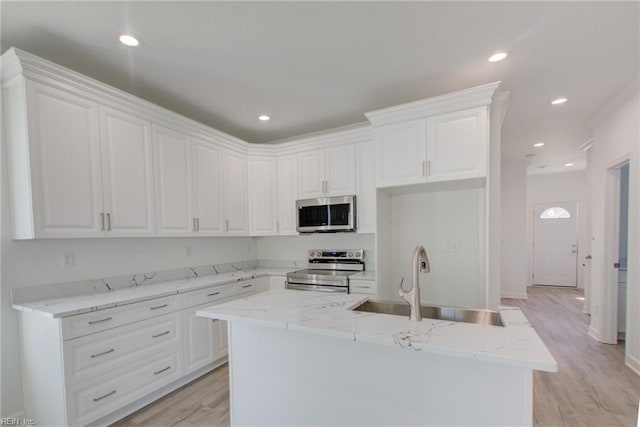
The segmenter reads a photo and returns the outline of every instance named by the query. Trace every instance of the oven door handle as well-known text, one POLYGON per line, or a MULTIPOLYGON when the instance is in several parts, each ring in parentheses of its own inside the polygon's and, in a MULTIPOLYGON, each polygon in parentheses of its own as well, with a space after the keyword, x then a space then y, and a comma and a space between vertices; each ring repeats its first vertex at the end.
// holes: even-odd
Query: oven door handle
POLYGON ((288 289, 308 291, 326 292, 333 293, 348 293, 348 287, 339 287, 318 285, 314 285, 302 284, 287 282, 286 287, 288 289))

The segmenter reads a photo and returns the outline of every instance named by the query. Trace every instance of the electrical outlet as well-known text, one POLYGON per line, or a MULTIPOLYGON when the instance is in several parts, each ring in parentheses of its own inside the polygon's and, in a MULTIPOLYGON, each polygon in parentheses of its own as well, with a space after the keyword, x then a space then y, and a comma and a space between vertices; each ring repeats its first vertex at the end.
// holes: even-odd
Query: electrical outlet
POLYGON ((61 254, 61 256, 62 266, 65 268, 69 268, 73 266, 74 264, 74 255, 72 251, 66 251, 61 254))

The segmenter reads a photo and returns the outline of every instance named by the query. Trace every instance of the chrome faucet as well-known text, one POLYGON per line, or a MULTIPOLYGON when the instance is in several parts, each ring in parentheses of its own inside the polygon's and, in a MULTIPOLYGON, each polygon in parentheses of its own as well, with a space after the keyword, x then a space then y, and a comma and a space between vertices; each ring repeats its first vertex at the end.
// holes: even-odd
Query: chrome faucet
POLYGON ((399 294, 411 307, 410 319, 412 320, 421 321, 422 318, 420 308, 420 299, 419 276, 419 272, 430 273, 430 267, 428 257, 425 248, 421 245, 419 245, 414 249, 412 261, 413 278, 412 288, 408 291, 406 291, 402 288, 403 278, 400 285, 399 294))

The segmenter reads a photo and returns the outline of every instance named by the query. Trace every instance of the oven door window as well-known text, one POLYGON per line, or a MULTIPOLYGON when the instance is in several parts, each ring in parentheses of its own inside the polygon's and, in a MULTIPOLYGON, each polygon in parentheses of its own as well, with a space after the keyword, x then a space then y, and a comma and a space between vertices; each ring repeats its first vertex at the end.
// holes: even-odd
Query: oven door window
POLYGON ((301 207, 298 212, 299 218, 299 225, 302 227, 317 226, 344 225, 349 225, 349 214, 350 204, 335 204, 333 205, 324 205, 301 207))

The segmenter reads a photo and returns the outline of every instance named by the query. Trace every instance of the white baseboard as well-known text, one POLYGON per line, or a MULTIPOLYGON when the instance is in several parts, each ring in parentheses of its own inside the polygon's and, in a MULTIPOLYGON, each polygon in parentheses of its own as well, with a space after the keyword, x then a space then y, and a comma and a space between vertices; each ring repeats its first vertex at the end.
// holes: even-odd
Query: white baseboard
POLYGON ((588 333, 593 339, 599 342, 602 342, 599 331, 594 328, 593 326, 589 326, 588 333))
POLYGON ((637 359, 632 356, 628 355, 626 356, 625 365, 628 367, 638 375, 640 376, 640 360, 637 359))
POLYGON ((523 292, 501 292, 501 298, 516 299, 528 299, 528 296, 526 290, 523 292))

